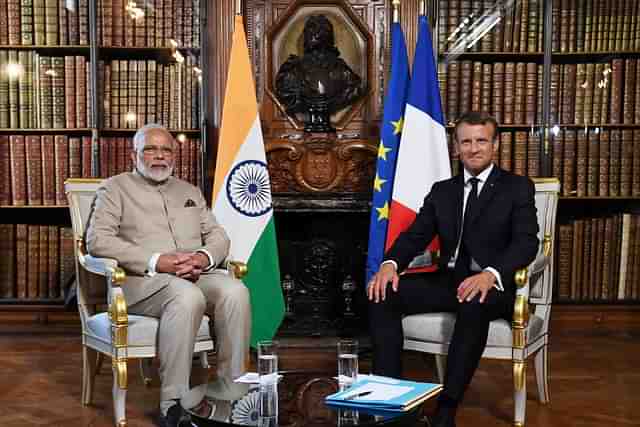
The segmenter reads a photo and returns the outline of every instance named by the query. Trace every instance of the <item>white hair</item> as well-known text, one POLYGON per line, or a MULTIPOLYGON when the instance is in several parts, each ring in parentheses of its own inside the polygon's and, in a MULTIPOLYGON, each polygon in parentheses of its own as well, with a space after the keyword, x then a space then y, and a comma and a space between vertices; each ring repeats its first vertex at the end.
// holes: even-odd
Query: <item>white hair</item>
POLYGON ((156 129, 162 130, 166 132, 169 136, 170 134, 166 127, 156 123, 151 123, 143 126, 137 130, 133 137, 133 145, 135 152, 140 153, 144 149, 146 133, 150 131, 156 129))

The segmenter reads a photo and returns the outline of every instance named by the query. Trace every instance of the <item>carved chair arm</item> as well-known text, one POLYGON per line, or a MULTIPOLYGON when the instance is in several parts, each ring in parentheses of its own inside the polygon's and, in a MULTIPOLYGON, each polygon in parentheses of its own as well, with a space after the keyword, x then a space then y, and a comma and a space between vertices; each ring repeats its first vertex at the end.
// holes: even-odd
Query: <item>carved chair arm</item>
POLYGON ((224 267, 235 279, 241 280, 248 272, 248 268, 247 264, 239 261, 229 260, 224 262, 224 267))
POLYGON ((525 330, 528 324, 529 316, 529 306, 528 302, 529 296, 529 278, 530 276, 528 268, 522 268, 515 272, 516 296, 514 304, 514 309, 512 327, 513 347, 518 348, 524 348, 525 344, 525 330))

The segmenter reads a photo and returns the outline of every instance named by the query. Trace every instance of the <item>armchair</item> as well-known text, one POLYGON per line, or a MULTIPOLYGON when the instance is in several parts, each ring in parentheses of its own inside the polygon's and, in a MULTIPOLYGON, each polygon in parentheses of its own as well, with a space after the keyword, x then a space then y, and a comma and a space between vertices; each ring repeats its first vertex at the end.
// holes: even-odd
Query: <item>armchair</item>
MULTIPOLYGON (((534 178, 535 188, 535 202, 539 227, 538 237, 541 243, 536 259, 527 267, 517 271, 515 277, 517 289, 513 320, 510 325, 506 320, 496 320, 491 322, 487 344, 482 357, 512 361, 513 369, 515 415, 513 424, 517 427, 524 427, 526 403, 526 359, 535 354, 535 371, 539 401, 546 404, 549 400, 548 381, 548 334, 552 299, 553 265, 552 247, 554 239, 557 204, 560 185, 556 178, 534 178)), ((434 354, 436 358, 436 366, 439 379, 442 383, 444 377, 446 357, 455 321, 455 315, 451 313, 426 313, 407 316, 403 319, 404 349, 434 354)))
MULTIPOLYGON (((84 242, 84 232, 90 216, 95 194, 103 179, 69 179, 64 183, 69 205, 75 243, 78 310, 80 315, 82 330, 83 358, 82 402, 85 406, 91 403, 95 379, 104 355, 112 359, 113 379, 112 391, 115 423, 116 427, 125 427, 127 423, 125 412, 125 403, 128 380, 127 362, 131 359, 141 359, 141 372, 147 385, 150 381, 147 372, 150 360, 156 355, 156 337, 159 323, 157 318, 127 314, 127 306, 121 286, 124 282, 126 277, 125 271, 112 259, 95 258, 86 253, 84 242)), ((200 326, 195 343, 194 352, 199 355, 203 367, 208 367, 207 352, 213 350, 214 346, 210 333, 209 318, 205 315, 200 326)), ((243 263, 227 262, 228 271, 240 278, 246 271, 246 267, 243 263)))

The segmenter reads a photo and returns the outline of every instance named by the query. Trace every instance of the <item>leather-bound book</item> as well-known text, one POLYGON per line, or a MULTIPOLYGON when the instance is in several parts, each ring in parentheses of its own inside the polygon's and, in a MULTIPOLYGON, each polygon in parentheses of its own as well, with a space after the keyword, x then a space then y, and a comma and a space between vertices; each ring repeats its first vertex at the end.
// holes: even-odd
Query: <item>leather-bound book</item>
POLYGON ((1 8, 0 6, 0 45, 5 45, 9 44, 8 29, 9 24, 8 19, 7 1, 1 8))
POLYGON ((8 40, 10 45, 22 45, 21 32, 21 11, 20 7, 21 5, 20 0, 7 0, 6 2, 8 22, 8 40))
POLYGON ((49 298, 48 285, 48 277, 49 273, 48 269, 49 265, 48 250, 49 241, 48 227, 45 225, 38 226, 39 230, 38 237, 39 235, 38 254, 38 294, 39 298, 49 298))
POLYGON ((501 123, 508 124, 514 124, 513 116, 514 114, 515 70, 515 63, 511 62, 506 62, 503 77, 504 90, 503 103, 503 117, 501 123))
POLYGON ((108 177, 116 175, 119 173, 118 166, 117 161, 118 163, 118 146, 117 137, 111 138, 111 143, 109 147, 108 175, 108 177))
MULTIPOLYGON (((583 197, 588 196, 587 185, 589 174, 589 147, 588 132, 583 129, 580 129, 576 131, 571 131, 567 130, 565 133, 565 145, 568 144, 568 140, 569 132, 575 132, 575 152, 576 154, 575 159, 576 193, 577 197, 583 197)), ((565 169, 567 165, 567 161, 565 159, 565 169)), ((574 161, 568 160, 572 163, 574 161)))
POLYGON ((576 67, 575 107, 574 116, 574 123, 577 124, 582 125, 582 124, 586 125, 584 114, 585 93, 588 82, 586 71, 586 64, 582 63, 578 63, 576 67))
POLYGON ((585 52, 585 21, 586 3, 590 3, 590 0, 582 2, 583 1, 578 2, 578 0, 572 0, 575 2, 576 20, 576 45, 575 52, 585 52))
POLYGON ((54 135, 44 135, 41 137, 42 157, 42 181, 43 205, 48 206, 56 205, 55 173, 56 175, 55 164, 55 150, 54 135))
POLYGON ((513 159, 513 173, 520 175, 526 175, 527 171, 527 131, 515 131, 514 134, 513 159))
POLYGON ((536 177, 540 176, 540 165, 539 161, 541 148, 540 147, 540 132, 534 132, 529 132, 528 136, 527 151, 527 175, 530 177, 536 177))
POLYGON ((9 135, 0 135, 0 206, 4 206, 11 205, 11 178, 12 176, 10 166, 10 154, 9 135))
POLYGON ((111 0, 112 12, 112 40, 113 46, 124 46, 124 7, 123 0, 111 0))
POLYGON ((602 261, 604 257, 605 224, 605 220, 604 216, 599 218, 594 218, 597 226, 596 247, 595 255, 592 251, 592 261, 595 266, 594 280, 592 282, 592 293, 594 300, 600 300, 601 298, 603 283, 603 266, 602 261))
POLYGON ((458 81, 459 93, 458 114, 460 115, 467 111, 470 111, 471 107, 472 87, 473 72, 472 71, 472 62, 468 60, 460 61, 460 77, 458 81))
POLYGON ((78 10, 78 29, 79 45, 89 45, 89 19, 88 0, 78 0, 77 4, 78 10))
POLYGON ((59 241, 58 226, 52 225, 47 226, 48 238, 48 252, 47 256, 48 260, 48 297, 52 299, 58 298, 60 297, 59 276, 59 241))
POLYGON ((64 189, 64 183, 69 177, 69 146, 68 137, 65 135, 57 135, 54 137, 55 159, 55 168, 56 172, 55 177, 56 199, 56 205, 66 205, 67 203, 66 195, 64 189))
POLYGON ((156 68, 156 61, 152 60, 148 60, 146 63, 146 116, 145 123, 157 123, 157 99, 156 76, 157 73, 156 68))
MULTIPOLYGON (((10 124, 9 115, 9 76, 5 73, 0 73, 0 128, 9 128, 10 124)), ((0 69, 4 69, 9 61, 9 52, 5 50, 0 50, 0 69)))
POLYGON ((599 140, 600 134, 594 130, 590 130, 588 133, 588 139, 587 180, 587 197, 594 197, 598 195, 599 185, 599 160, 600 150, 599 146, 600 142, 599 140))
POLYGON ((45 0, 32 0, 33 6, 33 41, 35 45, 46 45, 45 13, 45 0))
POLYGON ((26 168, 27 182, 27 204, 31 206, 39 206, 43 204, 42 197, 42 152, 40 136, 34 135, 26 135, 25 140, 26 168))
MULTIPOLYGON (((634 116, 634 124, 640 124, 640 60, 636 60, 636 76, 635 80, 636 82, 635 89, 634 116)), ((637 29, 640 31, 640 28, 637 29)), ((640 5, 640 0, 639 3, 640 5)))
POLYGON ((89 71, 85 56, 75 56, 74 60, 75 64, 75 92, 76 126, 80 128, 87 128, 87 119, 88 115, 87 108, 87 98, 86 94, 88 89, 87 84, 87 74, 89 71))
POLYGON ((596 29, 597 33, 597 42, 596 51, 606 51, 608 47, 608 38, 609 10, 609 6, 611 2, 608 0, 599 0, 598 5, 598 20, 596 29))
POLYGON ((69 178, 82 178, 82 143, 80 137, 69 137, 69 178))
POLYGON ((592 122, 597 125, 606 122, 607 116, 602 114, 603 112, 603 107, 608 104, 608 94, 609 85, 603 85, 604 76, 603 71, 605 68, 606 64, 599 63, 595 65, 594 71, 595 73, 594 78, 593 103, 592 122))
MULTIPOLYGON (((155 38, 156 36, 155 45, 157 47, 164 47, 165 20, 164 16, 165 8, 162 0, 156 0, 155 15, 155 38)), ((439 27, 442 28, 444 27, 445 23, 439 20, 439 27)))
POLYGON ((77 118, 76 109, 76 73, 75 58, 72 56, 64 56, 64 84, 66 128, 77 128, 76 120, 77 118))
POLYGON ((39 105, 40 111, 39 118, 42 128, 48 129, 53 127, 53 97, 52 76, 49 74, 52 67, 51 57, 45 56, 39 56, 39 105))
POLYGON ((520 52, 520 42, 522 19, 522 9, 524 1, 519 2, 515 2, 513 9, 513 28, 512 43, 512 47, 511 51, 516 52, 520 52))
POLYGON ((561 189, 560 194, 564 196, 569 194, 567 189, 563 174, 563 152, 564 148, 563 139, 563 133, 559 133, 557 136, 550 132, 549 136, 552 149, 552 176, 557 178, 561 184, 561 189))
POLYGON ((131 114, 131 120, 126 120, 126 128, 136 129, 138 126, 136 125, 137 121, 137 102, 138 78, 138 68, 137 70, 138 61, 133 60, 127 61, 128 73, 128 78, 127 83, 128 87, 127 98, 127 115, 131 114))
MULTIPOLYGON (((173 30, 174 37, 181 47, 184 45, 184 23, 183 19, 184 11, 184 0, 173 0, 174 11, 173 30)), ((461 16, 466 16, 465 14, 461 16)), ((459 1, 465 1, 461 0, 459 1)))
POLYGON ((621 151, 621 133, 620 129, 612 129, 610 132, 610 153, 609 196, 620 196, 620 173, 621 151))
POLYGON ((0 298, 15 298, 15 265, 16 261, 15 246, 15 224, 0 224, 0 298))
POLYGON ((93 176, 92 167, 93 163, 92 148, 92 136, 83 136, 81 142, 81 176, 84 178, 92 178, 93 176))
POLYGON ((632 178, 632 187, 631 189, 633 197, 640 197, 640 129, 633 129, 633 155, 632 178))
POLYGON ((102 0, 100 2, 100 12, 98 17, 99 25, 99 35, 100 45, 106 47, 113 46, 112 36, 113 26, 113 8, 112 1, 102 0))
POLYGON ((536 111, 537 107, 539 90, 538 85, 537 64, 533 63, 526 63, 525 88, 525 124, 532 124, 536 123, 536 111))
POLYGON ((561 95, 560 97, 561 75, 561 64, 551 64, 550 89, 549 107, 550 111, 550 120, 552 124, 560 124, 560 103, 561 95))
POLYGON ((513 134, 508 131, 504 131, 499 133, 500 141, 500 167, 505 170, 512 171, 513 169, 513 164, 512 160, 513 154, 513 134))
POLYGON ((584 124, 593 123, 593 116, 594 106, 593 102, 594 98, 594 87, 596 86, 595 63, 586 63, 586 82, 584 90, 584 100, 583 104, 584 124))
POLYGON ((599 137, 599 169, 598 173, 599 177, 598 184, 598 190, 597 195, 603 197, 609 196, 610 162, 611 161, 610 154, 611 145, 610 142, 610 135, 609 130, 601 130, 599 137))
POLYGON ((17 206, 25 206, 27 201, 26 164, 25 141, 24 135, 10 135, 9 138, 10 160, 11 174, 11 187, 12 191, 11 195, 12 201, 12 205, 17 206))
POLYGON ((591 272, 592 260, 591 255, 593 243, 593 238, 596 236, 592 236, 593 222, 591 218, 584 218, 584 237, 582 272, 582 278, 583 278, 580 291, 581 301, 587 301, 593 297, 590 292, 592 276, 591 272))
POLYGON ((58 0, 44 0, 45 4, 45 44, 49 46, 55 46, 59 44, 59 19, 58 0))
POLYGON ((609 2, 608 29, 607 28, 608 38, 608 42, 607 46, 605 50, 614 51, 616 48, 616 44, 618 33, 617 34, 618 16, 619 13, 618 8, 618 2, 614 0, 614 1, 609 2))
POLYGON ((584 12, 585 16, 584 21, 584 47, 583 51, 588 52, 593 51, 592 46, 593 34, 594 28, 592 23, 594 18, 593 7, 593 0, 584 0, 584 12))
POLYGON ((565 52, 569 52, 569 45, 568 41, 569 37, 569 0, 560 0, 559 22, 559 28, 560 32, 559 37, 559 51, 564 53, 565 52))
POLYGON ((33 0, 21 0, 20 17, 20 21, 21 39, 22 45, 34 45, 33 26, 33 0))
POLYGON ((637 91, 636 84, 636 59, 627 59, 625 62, 625 71, 624 75, 625 79, 623 98, 623 117, 622 121, 626 124, 633 124, 635 118, 634 111, 636 91, 637 91))
POLYGON ((52 104, 53 128, 60 129, 65 128, 66 124, 65 107, 65 61, 64 57, 51 57, 53 74, 52 77, 52 104))
POLYGON ((39 253, 40 255, 39 246, 39 225, 27 225, 27 257, 24 262, 27 263, 27 299, 36 299, 40 297, 39 288, 39 253))
MULTIPOLYGON (((110 68, 111 72, 110 83, 111 88, 110 97, 110 101, 109 103, 111 111, 110 127, 115 128, 120 128, 120 111, 119 107, 120 103, 120 73, 119 69, 120 61, 116 60, 110 61, 110 68)), ((106 79, 106 73, 105 76, 106 79)))
POLYGON ((610 121, 613 124, 617 124, 621 123, 622 116, 623 84, 624 60, 619 58, 612 60, 611 86, 610 121))
POLYGON ((574 122, 574 110, 576 98, 576 64, 565 64, 563 67, 563 87, 561 92, 562 94, 562 105, 561 122, 565 124, 570 124, 574 122))
POLYGON ((576 52, 577 20, 577 0, 569 0, 568 19, 568 29, 567 52, 576 52))
POLYGON ((613 219, 610 215, 602 219, 603 225, 602 257, 601 260, 602 267, 601 274, 601 280, 600 299, 606 301, 610 299, 611 276, 610 278, 612 257, 614 250, 612 246, 613 234, 613 219))
POLYGON ((66 8, 67 19, 69 44, 72 45, 80 45, 79 22, 79 9, 77 1, 74 8, 66 8))
POLYGON ((16 224, 15 258, 16 262, 15 264, 16 296, 19 299, 27 299, 27 266, 29 261, 28 250, 28 230, 26 224, 16 224))
POLYGON ((125 60, 119 60, 119 126, 117 127, 124 129, 128 128, 127 117, 127 113, 129 112, 128 97, 128 93, 129 79, 128 68, 129 62, 125 60))
POLYGON ((115 173, 118 174, 126 171, 127 167, 127 158, 129 157, 126 144, 126 137, 119 137, 115 140, 117 141, 116 146, 116 169, 115 173))
POLYGON ((98 176, 102 178, 106 178, 110 176, 109 171, 109 151, 111 143, 112 137, 100 137, 99 142, 99 169, 98 176))
MULTIPOLYGON (((163 44, 165 47, 169 46, 169 39, 175 39, 175 32, 173 27, 174 19, 174 0, 164 0, 164 18, 165 24, 163 44)), ((449 13, 452 14, 452 9, 450 9, 449 13)))
MULTIPOLYGON (((18 79, 14 77, 8 78, 9 86, 9 95, 8 99, 9 113, 10 122, 9 127, 14 128, 19 128, 19 86, 18 79)), ((8 63, 18 63, 18 53, 15 51, 8 51, 8 63)))
POLYGON ((58 21, 59 19, 58 27, 59 35, 58 33, 59 45, 66 45, 70 44, 69 39, 69 27, 68 23, 67 10, 66 6, 67 0, 58 0, 58 21))
MULTIPOLYGON (((126 47, 131 47, 135 46, 135 24, 134 19, 130 17, 126 11, 123 11, 123 23, 124 45, 126 47)), ((123 6, 129 2, 125 0, 123 3, 123 6)))
MULTIPOLYGON (((620 166, 620 196, 629 197, 632 195, 632 189, 633 157, 633 130, 629 129, 623 129, 621 132, 622 136, 620 166)), ((639 157, 638 161, 640 161, 639 157)))
MULTIPOLYGON (((526 69, 526 65, 520 62, 515 65, 513 108, 513 122, 517 124, 525 124, 525 91, 526 69)), ((534 90, 535 92, 535 85, 534 90)))
MULTIPOLYGON (((581 153, 580 148, 576 142, 576 130, 564 130, 563 153, 563 179, 562 196, 584 196, 584 194, 580 194, 581 185, 586 189, 586 172, 587 168, 586 161, 586 151, 582 160, 580 158, 581 153)), ((582 148, 586 150, 586 144, 582 148)))
MULTIPOLYGON (((163 110, 162 117, 162 124, 168 127, 170 124, 170 65, 162 65, 163 70, 162 101, 162 106, 163 110)), ((447 120, 452 120, 452 118, 447 115, 447 120)), ((449 88, 447 85, 447 91, 449 88)))
POLYGON ((564 224, 559 224, 558 236, 559 244, 557 259, 558 271, 557 283, 558 283, 557 295, 559 300, 566 301, 571 297, 571 278, 572 274, 571 263, 572 258, 573 228, 571 223, 564 224))
POLYGON ((134 46, 138 47, 142 47, 146 46, 146 28, 145 22, 147 19, 147 15, 146 12, 144 17, 137 19, 132 19, 125 15, 125 20, 129 19, 133 21, 134 41, 134 46))
POLYGON ((574 220, 572 224, 573 227, 572 234, 573 239, 571 259, 571 270, 572 272, 571 277, 570 296, 571 300, 576 301, 580 300, 581 296, 582 280, 583 248, 584 244, 583 240, 584 226, 584 220, 574 220))
POLYGON ((146 122, 146 112, 147 104, 146 106, 147 98, 147 80, 146 61, 142 60, 138 60, 137 63, 138 71, 137 75, 138 81, 137 96, 136 94, 137 104, 136 110, 137 112, 137 120, 138 126, 143 126, 146 122))
POLYGON ((59 244, 60 248, 59 255, 59 263, 60 279, 59 283, 60 287, 60 294, 62 295, 63 291, 70 285, 75 276, 75 266, 74 243, 73 230, 69 227, 60 227, 60 233, 59 244))

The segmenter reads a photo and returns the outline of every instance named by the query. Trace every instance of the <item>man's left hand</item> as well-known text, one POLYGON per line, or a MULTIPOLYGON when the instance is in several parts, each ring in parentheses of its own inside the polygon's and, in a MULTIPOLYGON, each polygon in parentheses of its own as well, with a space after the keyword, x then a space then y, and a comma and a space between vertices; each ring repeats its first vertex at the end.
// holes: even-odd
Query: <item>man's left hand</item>
POLYGON ((494 285, 496 280, 495 276, 490 271, 483 271, 483 272, 470 276, 463 280, 461 284, 458 286, 457 293, 458 302, 470 302, 480 293, 480 303, 484 302, 488 293, 494 285))
POLYGON ((188 260, 187 260, 179 265, 176 274, 179 277, 195 282, 198 280, 200 275, 204 269, 208 266, 209 262, 208 257, 204 254, 200 252, 195 252, 189 256, 188 260))

